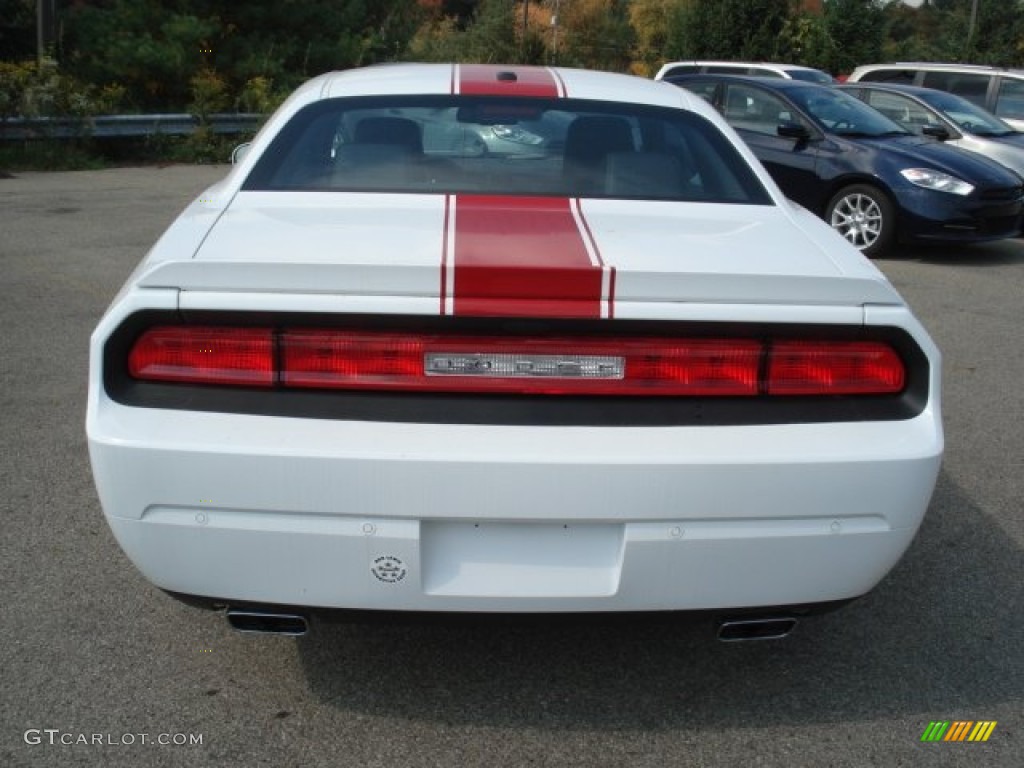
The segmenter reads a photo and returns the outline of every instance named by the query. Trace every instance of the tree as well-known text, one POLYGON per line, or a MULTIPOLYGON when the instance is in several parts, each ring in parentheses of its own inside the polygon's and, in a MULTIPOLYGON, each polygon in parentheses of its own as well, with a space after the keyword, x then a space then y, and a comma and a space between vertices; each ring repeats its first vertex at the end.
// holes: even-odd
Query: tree
POLYGON ((619 0, 573 0, 561 3, 559 18, 562 42, 560 46, 559 63, 588 68, 623 72, 629 69, 634 42, 633 30, 630 25, 629 3, 619 0))
POLYGON ((668 32, 667 21, 682 11, 688 0, 634 0, 629 5, 629 20, 633 30, 634 38, 633 69, 636 74, 652 76, 663 62, 667 46, 668 32))
POLYGON ((882 57, 886 28, 885 5, 878 0, 828 0, 824 6, 823 18, 826 32, 832 44, 828 57, 820 66, 835 74, 848 73, 860 64, 878 61, 882 57))
POLYGON ((888 23, 883 48, 883 60, 926 60, 1014 66, 1024 62, 1024 4, 1019 0, 978 0, 976 21, 973 34, 969 39, 970 22, 974 0, 934 0, 916 10, 895 2, 884 8, 888 23))
POLYGON ((825 20, 821 14, 802 12, 788 18, 776 43, 774 59, 818 68, 828 71, 833 71, 832 60, 834 56, 834 43, 829 35, 825 20))
POLYGON ((189 100, 189 80, 204 67, 203 49, 206 41, 215 36, 219 27, 217 20, 204 19, 187 12, 171 11, 159 0, 110 0, 102 4, 75 6, 69 15, 63 65, 76 77, 97 85, 118 84, 124 87, 139 108, 183 107, 189 100))
POLYGON ((0 0, 0 61, 20 61, 35 58, 36 52, 35 24, 36 18, 35 0, 0 0))
POLYGON ((521 5, 513 0, 480 0, 471 19, 464 24, 455 16, 446 16, 428 22, 419 29, 410 45, 409 56, 415 60, 496 63, 540 63, 544 57, 544 45, 539 35, 530 27, 523 31, 521 23, 521 5))
POLYGON ((258 77, 288 91, 303 80, 323 72, 401 58, 406 53, 410 39, 427 10, 412 0, 276 0, 272 3, 242 3, 229 0, 98 0, 72 6, 65 16, 66 35, 63 62, 71 72, 95 84, 118 83, 125 86, 137 109, 182 109, 191 101, 190 83, 200 72, 215 71, 233 93, 239 93, 247 82, 258 77))
POLYGON ((683 59, 709 58, 714 59, 766 60, 774 59, 778 41, 792 13, 792 0, 717 0, 713 2, 691 0, 668 19, 668 32, 666 42, 666 54, 668 58, 683 59))
POLYGON ((971 12, 971 0, 965 0, 950 13, 953 29, 960 31, 955 39, 963 41, 963 59, 970 62, 1003 66, 1013 66, 1022 62, 1024 55, 1024 8, 1018 0, 978 0, 976 24, 972 34, 968 40, 969 20, 971 12))

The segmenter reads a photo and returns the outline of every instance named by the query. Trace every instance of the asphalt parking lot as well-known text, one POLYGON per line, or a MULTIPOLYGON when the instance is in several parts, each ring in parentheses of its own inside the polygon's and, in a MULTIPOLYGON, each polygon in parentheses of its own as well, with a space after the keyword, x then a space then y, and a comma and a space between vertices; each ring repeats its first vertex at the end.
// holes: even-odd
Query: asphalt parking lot
POLYGON ((872 594, 840 611, 805 622, 785 641, 726 645, 714 640, 703 625, 651 621, 572 625, 531 624, 328 625, 299 640, 235 635, 219 617, 182 606, 147 584, 120 552, 103 519, 89 473, 84 428, 88 336, 108 302, 152 242, 189 200, 226 171, 223 167, 177 167, 18 175, 0 181, 0 354, 2 439, 0 443, 0 575, 5 603, 0 615, 0 763, 5 766, 542 766, 1024 766, 1024 293, 1024 239, 974 247, 905 250, 878 263, 915 309, 944 352, 946 459, 929 515, 906 557, 872 594), (922 732, 932 720, 997 721, 987 743, 921 743, 922 732))

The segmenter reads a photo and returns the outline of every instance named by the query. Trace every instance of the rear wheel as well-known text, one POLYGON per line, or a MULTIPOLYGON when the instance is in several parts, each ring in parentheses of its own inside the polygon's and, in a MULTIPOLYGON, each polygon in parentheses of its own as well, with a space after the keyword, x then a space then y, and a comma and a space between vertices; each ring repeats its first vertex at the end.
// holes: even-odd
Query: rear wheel
POLYGON ((878 188, 864 184, 856 184, 841 189, 828 203, 825 220, 849 242, 870 259, 880 255, 892 244, 895 232, 895 210, 887 195, 878 188))

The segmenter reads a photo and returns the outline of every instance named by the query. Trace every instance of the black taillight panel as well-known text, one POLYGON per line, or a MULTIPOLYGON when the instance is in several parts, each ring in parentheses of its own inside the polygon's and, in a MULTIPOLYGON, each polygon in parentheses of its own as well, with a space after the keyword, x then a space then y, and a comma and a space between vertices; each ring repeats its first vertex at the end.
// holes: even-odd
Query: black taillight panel
POLYGON ((921 413, 928 401, 929 361, 908 333, 898 328, 882 328, 730 323, 681 323, 617 320, 571 321, 437 317, 194 312, 186 313, 148 311, 130 316, 109 339, 104 350, 104 379, 107 393, 116 402, 135 407, 328 419, 420 423, 577 426, 643 426, 730 425, 868 421, 909 419, 921 413), (390 392, 287 389, 281 386, 266 389, 141 381, 131 378, 126 361, 133 344, 148 327, 180 323, 209 326, 302 327, 340 328, 457 335, 482 334, 508 337, 550 335, 601 337, 644 336, 711 338, 884 341, 894 348, 906 366, 906 386, 899 394, 866 396, 714 397, 560 396, 423 392, 390 392))

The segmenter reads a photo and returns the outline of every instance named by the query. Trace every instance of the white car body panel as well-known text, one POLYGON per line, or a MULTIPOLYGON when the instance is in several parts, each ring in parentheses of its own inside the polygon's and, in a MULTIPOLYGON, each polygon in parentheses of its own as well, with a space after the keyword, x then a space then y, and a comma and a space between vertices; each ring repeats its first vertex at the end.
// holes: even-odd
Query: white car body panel
MULTIPOLYGON (((172 286, 187 290, 271 291, 376 296, 437 297, 443 228, 443 202, 438 196, 378 195, 376 199, 342 193, 294 193, 284 202, 278 194, 241 192, 199 248, 195 260, 164 263, 136 278, 145 287, 172 286)), ((810 235, 803 244, 784 237, 792 225, 782 208, 704 204, 699 209, 687 204, 592 200, 581 203, 604 258, 617 269, 617 302, 693 302, 815 304, 902 303, 896 292, 871 263, 844 253, 832 254, 810 235)))
POLYGON ((214 575, 197 568, 180 569, 183 560, 215 570, 221 597, 334 607, 486 611, 556 611, 690 609, 825 601, 854 597, 870 589, 894 564, 919 526, 938 467, 933 448, 942 442, 928 413, 908 429, 906 424, 804 425, 753 428, 589 429, 364 424, 229 415, 158 412, 104 418, 106 440, 91 446, 98 487, 118 490, 101 498, 116 536, 149 580, 171 591, 205 594, 214 575), (606 568, 619 589, 607 594, 559 593, 549 570, 532 571, 534 552, 527 547, 488 563, 466 558, 478 575, 458 592, 427 593, 415 578, 424 547, 423 532, 436 522, 549 524, 556 509, 558 523, 586 532, 595 524, 614 528, 623 544, 606 568), (499 594, 483 575, 489 565, 499 581, 510 556, 525 590, 549 589, 543 601, 499 594), (370 571, 379 557, 400 558, 413 576, 395 589, 382 589, 370 571), (160 435, 143 446, 131 444, 138 434, 160 435), (668 575, 680 567, 691 575, 682 583, 668 575), (137 479, 132 488, 117 480, 126 475, 137 479), (220 435, 215 445, 195 435, 220 435), (713 567, 715 580, 700 572, 713 567))
MULTIPOLYGON (((450 65, 387 66, 318 78, 297 91, 270 121, 233 173, 190 205, 141 263, 92 335, 87 429, 91 461, 105 516, 123 549, 149 581, 170 592, 252 603, 337 608, 491 612, 553 612, 712 609, 817 603, 858 597, 874 587, 906 550, 927 508, 942 456, 939 352, 882 273, 817 218, 785 201, 755 161, 752 165, 777 205, 755 206, 588 199, 579 204, 605 268, 615 270, 614 315, 616 319, 901 328, 929 360, 928 400, 915 416, 902 420, 702 426, 565 426, 398 422, 291 417, 125 406, 104 388, 105 344, 122 322, 142 310, 437 316, 442 312, 446 206, 444 195, 240 192, 242 183, 274 135, 295 111, 319 98, 352 94, 447 93, 454 78, 450 65)), ((708 105, 673 86, 603 74, 559 70, 562 84, 571 97, 637 101, 698 111, 739 142, 708 105)))

